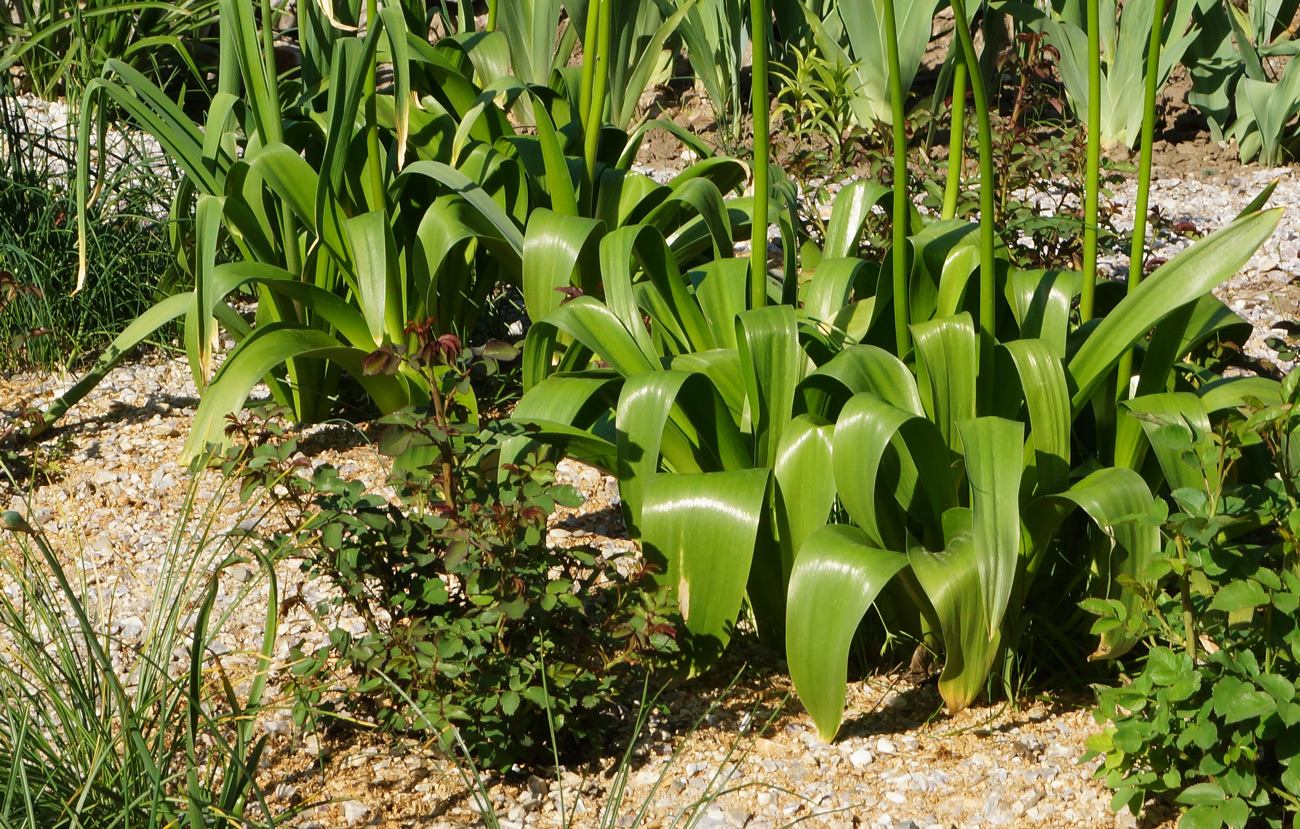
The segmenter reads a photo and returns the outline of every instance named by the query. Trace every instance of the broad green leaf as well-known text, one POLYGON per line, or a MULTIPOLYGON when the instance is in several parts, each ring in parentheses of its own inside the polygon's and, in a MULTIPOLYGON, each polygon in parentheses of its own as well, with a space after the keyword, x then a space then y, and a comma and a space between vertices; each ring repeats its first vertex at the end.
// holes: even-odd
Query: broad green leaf
POLYGON ((1037 494, 1048 494, 1064 489, 1067 483, 1071 453, 1071 415, 1068 388, 1060 359, 1044 339, 1018 339, 1000 346, 1011 356, 1019 378, 1022 396, 1028 411, 1030 432, 1027 440, 1033 454, 1028 474, 1037 494))
POLYGON ((865 223, 873 207, 881 203, 892 191, 880 184, 860 179, 844 187, 836 196, 826 234, 823 250, 823 258, 856 258, 865 223))
POLYGON ((618 478, 632 536, 637 536, 642 512, 644 486, 655 476, 662 455, 673 461, 677 471, 721 471, 747 468, 752 465, 742 438, 727 407, 705 376, 677 371, 656 371, 634 375, 625 381, 620 395, 616 422, 619 457, 618 478))
POLYGON ((970 315, 965 313, 952 317, 910 325, 917 359, 917 386, 927 413, 936 425, 949 447, 958 449, 957 423, 976 417, 976 380, 979 369, 976 332, 970 315))
POLYGON ((792 564, 805 539, 815 530, 826 523, 834 504, 836 495, 834 477, 827 472, 832 469, 833 457, 832 452, 833 426, 823 419, 804 414, 792 419, 782 436, 773 467, 776 483, 776 528, 781 546, 783 562, 783 577, 788 580, 792 564))
POLYGON ((379 342, 387 338, 391 342, 401 342, 406 304, 402 295, 404 286, 399 282, 396 265, 397 254, 387 211, 376 210, 346 220, 344 227, 354 254, 355 271, 350 281, 362 315, 365 319, 372 339, 379 342))
POLYGON ((851 395, 868 391, 888 403, 914 415, 924 416, 925 412, 914 376, 904 363, 890 352, 875 346, 861 345, 848 347, 808 375, 799 385, 802 409, 831 418, 851 395), (839 405, 832 406, 832 402, 837 400, 839 405))
POLYGON ((1121 405, 1139 421, 1158 460, 1171 489, 1190 488, 1202 489, 1207 475, 1218 476, 1214 470, 1202 469, 1199 463, 1191 464, 1184 453, 1198 440, 1209 434, 1211 429, 1208 413, 1197 396, 1186 391, 1140 396, 1121 405), (1186 445, 1172 445, 1155 437, 1158 431, 1171 426, 1179 428, 1186 436, 1186 445))
POLYGON ((364 375, 361 364, 368 352, 341 346, 336 338, 322 331, 282 326, 271 326, 258 329, 229 355, 201 400, 182 457, 187 461, 203 453, 209 444, 226 445, 229 439, 224 434, 225 417, 241 410, 251 389, 271 370, 296 357, 315 357, 335 362, 354 375, 383 413, 393 412, 407 404, 409 399, 405 386, 397 377, 364 375))
POLYGON ((1016 575, 1019 556, 1020 526, 1018 499, 1022 466, 1016 459, 1023 456, 1024 433, 1022 424, 1001 418, 982 417, 958 423, 958 431, 961 439, 970 490, 970 505, 974 553, 980 581, 983 610, 990 640, 995 637, 1002 620, 1016 575))
MULTIPOLYGON (((575 284, 574 277, 586 270, 595 275, 598 265, 598 243, 604 232, 603 225, 596 220, 563 216, 542 207, 529 214, 523 246, 521 284, 525 307, 531 320, 541 320, 564 302, 565 297, 558 289, 575 284)), ((577 284, 585 290, 593 288, 596 283, 580 280, 577 284)))
POLYGON ((211 373, 216 324, 213 315, 215 304, 224 298, 215 294, 214 275, 224 198, 205 194, 198 196, 195 227, 198 271, 192 305, 187 312, 185 331, 186 349, 195 383, 200 392, 206 389, 211 373))
MULTIPOLYGON (((1123 573, 1142 583, 1147 579, 1146 571, 1148 564, 1161 551, 1159 527, 1142 519, 1160 504, 1138 472, 1122 467, 1108 467, 1094 472, 1064 492, 1035 499, 1024 509, 1026 527, 1033 541, 1036 559, 1054 537, 1060 524, 1074 507, 1082 508, 1109 540, 1107 553, 1094 564, 1105 596, 1121 600, 1130 614, 1136 612, 1140 602, 1132 591, 1120 589, 1114 578, 1123 573)), ((1116 658, 1129 650, 1136 642, 1132 635, 1117 628, 1102 634, 1099 646, 1091 658, 1116 658)))
POLYGON ((1064 360, 1066 356, 1066 345, 1073 299, 1078 294, 1081 276, 1074 271, 1013 270, 1008 288, 1022 338, 1037 338, 1047 342, 1056 358, 1064 360))
POLYGON ((994 658, 1001 643, 1000 631, 984 613, 983 589, 970 509, 954 507, 943 515, 944 550, 933 552, 918 546, 908 550, 908 560, 917 579, 938 616, 944 640, 945 662, 939 681, 940 692, 950 712, 955 713, 969 706, 983 688, 994 658), (991 639, 987 633, 990 629, 995 631, 991 639))
POLYGON ((841 503, 855 523, 866 532, 874 546, 901 549, 906 541, 905 513, 911 515, 939 541, 940 517, 957 505, 957 493, 952 477, 948 447, 932 421, 890 405, 871 393, 861 393, 848 400, 837 420, 833 439, 835 480, 841 503))
POLYGON ((839 728, 844 707, 849 649, 860 622, 882 588, 908 561, 900 552, 878 549, 860 529, 844 525, 827 525, 811 533, 801 547, 790 578, 787 611, 786 655, 791 678, 801 701, 817 727, 820 738, 829 743, 839 728))
POLYGON ((571 336, 621 374, 628 377, 655 369, 657 357, 644 351, 615 315, 604 305, 589 297, 579 297, 562 305, 542 321, 535 322, 526 337, 524 349, 524 383, 527 390, 550 374, 556 333, 561 331, 571 336))
POLYGON ((693 673, 704 669, 722 652, 731 637, 742 602, 769 479, 768 469, 708 473, 657 475, 646 486, 642 539, 648 563, 665 570, 665 582, 673 589, 684 623, 681 646, 693 673))
POLYGON ((808 359, 800 347, 794 310, 791 306, 778 305, 746 311, 737 318, 736 326, 740 357, 750 408, 755 461, 757 466, 770 466, 775 459, 784 429, 791 418, 795 387, 807 372, 808 359))
POLYGON ((1257 581, 1249 580, 1237 580, 1229 583, 1217 590, 1210 605, 1210 609, 1231 613, 1268 604, 1270 600, 1268 594, 1257 581))
POLYGON ((1081 410, 1103 379, 1126 351, 1163 318, 1194 297, 1204 294, 1234 274, 1273 232, 1281 216, 1279 208, 1241 218, 1201 240, 1159 268, 1128 295, 1091 333, 1069 362, 1068 370, 1075 387, 1071 405, 1076 414, 1081 410))

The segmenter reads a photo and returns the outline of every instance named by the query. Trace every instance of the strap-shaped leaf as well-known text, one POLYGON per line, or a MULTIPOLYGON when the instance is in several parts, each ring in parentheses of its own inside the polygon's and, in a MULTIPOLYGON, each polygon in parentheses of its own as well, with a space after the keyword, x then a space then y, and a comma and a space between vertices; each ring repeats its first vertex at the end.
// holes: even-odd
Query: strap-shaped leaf
POLYGON ((855 283, 870 266, 864 259, 855 258, 823 258, 818 265, 804 293, 801 315, 817 321, 832 322, 853 297, 855 283))
POLYGON ((1213 480, 1218 479, 1219 471, 1202 469, 1199 464, 1189 463, 1187 453, 1198 439, 1207 435, 1211 430, 1209 415, 1198 395, 1187 392, 1171 392, 1167 393, 1144 395, 1120 404, 1141 426, 1171 489, 1190 488, 1204 489, 1207 475, 1213 480), (1171 426, 1181 432, 1182 437, 1172 441, 1162 436, 1161 430, 1171 426))
POLYGON ((629 521, 629 532, 636 538, 642 510, 644 485, 658 471, 661 455, 679 472, 743 469, 753 465, 742 437, 725 403, 704 375, 675 371, 644 372, 627 379, 621 391, 617 413, 618 474, 621 494, 629 521))
POLYGON ((1020 544, 1019 492, 1022 469, 1019 459, 1023 454, 1024 437, 1023 424, 997 417, 983 417, 958 423, 970 492, 970 505, 974 553, 979 574, 983 612, 990 640, 995 637, 1002 621, 1016 576, 1020 544))
MULTIPOLYGON (((1122 467, 1108 467, 1094 472, 1063 493, 1033 500, 1025 510, 1026 526, 1034 545, 1033 559, 1037 558, 1055 534, 1061 522, 1074 507, 1082 508, 1093 522, 1109 539, 1104 557, 1094 563, 1104 595, 1118 598, 1134 613, 1140 602, 1132 591, 1120 589, 1114 578, 1122 573, 1140 581, 1144 581, 1148 564, 1160 551, 1160 533, 1157 524, 1142 519, 1161 506, 1137 471, 1122 467)), ((1136 641, 1122 628, 1115 628, 1103 634, 1094 658, 1115 658, 1128 651, 1136 641)), ((1029 570, 1031 577, 1035 566, 1031 563, 1029 570)))
POLYGON ((808 375, 799 385, 800 405, 802 410, 833 418, 847 399, 858 392, 869 392, 890 404, 918 416, 924 416, 925 412, 913 374, 901 360, 886 350, 871 345, 859 345, 848 347, 808 375))
POLYGON ((345 220, 344 228, 354 254, 355 271, 349 280, 372 338, 378 342, 386 338, 392 342, 401 342, 406 304, 403 297, 404 289, 396 263, 397 252, 387 211, 375 210, 345 220))
POLYGON ((1028 409, 1030 431, 1027 446, 1033 453, 1029 472, 1037 494, 1049 494, 1065 488, 1068 480, 1071 451, 1071 415, 1068 389, 1062 364, 1051 345, 1040 339, 1019 339, 1001 345, 1011 357, 1019 378, 1022 396, 1028 409))
POLYGON ((685 632, 680 641, 692 673, 706 668, 723 650, 731 637, 742 602, 769 479, 768 469, 653 476, 646 489, 642 520, 642 539, 647 561, 666 570, 665 581, 674 590, 684 622, 685 632))
POLYGON ((804 708, 812 718, 822 740, 829 742, 837 732, 843 714, 849 649, 860 622, 882 588, 907 562, 906 555, 874 546, 863 531, 848 525, 828 525, 815 530, 801 546, 790 580, 787 611, 786 654, 790 675, 804 708))
POLYGON ((757 466, 770 466, 774 461, 784 428, 791 418, 796 385, 805 376, 809 360, 800 347, 794 308, 784 305, 776 305, 747 311, 737 317, 736 326, 740 357, 747 395, 750 405, 754 460, 757 466))
POLYGON ((881 203, 892 193, 891 189, 875 182, 860 180, 846 186, 836 195, 827 229, 823 250, 823 258, 836 258, 857 257, 859 244, 867 218, 873 207, 881 203))
POLYGON ((917 384, 923 405, 950 447, 958 449, 957 423, 976 417, 976 381, 978 370, 978 346, 976 332, 970 315, 965 313, 952 317, 910 325, 917 359, 917 384))
POLYGON ((708 377, 731 411, 734 421, 745 434, 751 429, 743 374, 739 354, 736 349, 718 349, 679 355, 672 360, 672 369, 699 373, 708 377))
POLYGON ((186 292, 167 297, 136 317, 104 350, 83 377, 43 411, 40 421, 33 425, 31 431, 33 437, 39 436, 98 385, 108 373, 138 345, 163 326, 185 314, 194 301, 193 292, 186 292))
POLYGON ((671 252, 659 231, 647 224, 616 229, 601 242, 600 253, 602 272, 611 309, 620 314, 629 325, 632 318, 640 318, 642 308, 650 313, 652 328, 675 344, 674 353, 687 353, 716 347, 713 331, 690 291, 688 281, 682 277, 671 252), (633 281, 631 264, 635 258, 652 289, 643 292, 644 302, 640 303, 631 300, 627 294, 633 281))
POLYGON ((834 476, 828 473, 833 463, 832 451, 834 427, 824 419, 805 414, 792 419, 782 436, 773 469, 777 484, 775 509, 776 527, 782 555, 783 580, 788 580, 796 556, 806 538, 817 529, 825 525, 835 501, 836 494, 834 476))
POLYGON ((903 511, 916 517, 922 526, 932 529, 936 542, 942 514, 958 504, 947 445, 931 420, 892 406, 871 393, 864 393, 853 396, 842 410, 836 424, 833 441, 835 480, 840 499, 853 521, 866 532, 873 545, 902 550, 907 538, 903 511))
POLYGON ((1271 378, 1255 377, 1229 377, 1212 381, 1198 388, 1197 393, 1207 411, 1211 413, 1246 405, 1250 398, 1255 398, 1267 406, 1281 405, 1281 388, 1279 383, 1271 378))
POLYGON ((943 515, 944 549, 935 553, 917 545, 908 551, 908 560, 917 579, 938 616, 944 642, 945 661, 938 685, 948 710, 954 713, 970 705, 983 687, 1001 642, 1001 632, 986 615, 981 572, 970 508, 954 508, 943 515))
POLYGON ((729 258, 712 260, 687 275, 695 287, 695 296, 713 333, 715 343, 720 347, 732 349, 737 348, 735 317, 748 308, 747 293, 748 263, 745 259, 729 258))
POLYGON ((529 330, 524 347, 524 383, 527 390, 553 372, 552 359, 558 331, 568 334, 625 377, 657 369, 653 354, 645 353, 614 314, 599 301, 583 296, 562 305, 544 320, 536 323, 529 330))
POLYGON ((574 277, 579 276, 578 284, 586 291, 596 286, 595 280, 584 280, 581 274, 588 272, 592 277, 596 276, 598 265, 598 243, 604 232, 604 225, 596 220, 562 215, 539 207, 529 215, 522 254, 521 283, 525 306, 530 319, 539 321, 562 304, 566 297, 556 288, 565 288, 575 283, 574 277))
POLYGON ((1279 208, 1241 218, 1201 240, 1156 270, 1102 320, 1069 362, 1068 369, 1075 388, 1071 406, 1076 413, 1080 412, 1093 392, 1127 349, 1164 317, 1194 298, 1206 293, 1236 272, 1274 231, 1282 215, 1279 208))
POLYGON ((1046 341, 1058 359, 1065 359, 1072 303, 1080 289, 1081 275, 1076 271, 1013 270, 1008 285, 1012 309, 1023 338, 1034 338, 1046 341))
POLYGON ((410 401, 405 386, 398 377, 364 374, 362 362, 369 352, 342 346, 336 338, 324 331, 283 326, 269 326, 258 329, 229 355, 201 400, 182 457, 187 461, 203 453, 209 444, 226 445, 229 439, 224 434, 225 417, 238 411, 243 405, 251 389, 272 369, 294 358, 313 357, 335 362, 354 376, 381 410, 386 413, 399 409, 410 401))

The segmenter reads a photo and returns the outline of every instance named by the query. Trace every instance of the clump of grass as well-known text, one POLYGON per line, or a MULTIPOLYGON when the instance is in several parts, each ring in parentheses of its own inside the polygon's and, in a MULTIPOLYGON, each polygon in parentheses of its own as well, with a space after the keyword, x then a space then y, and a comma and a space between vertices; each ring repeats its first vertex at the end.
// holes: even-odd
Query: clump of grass
MULTIPOLYGON (((253 722, 261 705, 276 627, 277 596, 273 577, 268 591, 264 642, 255 657, 257 667, 242 695, 208 652, 226 617, 216 609, 217 577, 224 568, 242 560, 240 541, 214 532, 215 506, 196 518, 191 491, 155 586, 155 599, 136 642, 111 635, 112 610, 79 578, 66 572, 41 531, 12 510, 0 518, 0 667, 0 827, 137 826, 273 826, 275 822, 254 777, 266 739, 253 740, 253 722)), ((251 596, 251 583, 231 607, 251 596)), ((268 573, 271 561, 256 557, 268 573)))
POLYGON ((71 185, 72 136, 36 135, 15 100, 0 93, 0 125, 5 156, 0 159, 0 274, 5 274, 0 285, 0 370, 74 368, 110 343, 115 334, 154 302, 170 263, 165 209, 177 179, 171 170, 158 167, 150 152, 124 139, 115 157, 105 161, 115 170, 88 209, 88 271, 94 275, 82 292, 74 294, 77 275, 76 211, 71 185))

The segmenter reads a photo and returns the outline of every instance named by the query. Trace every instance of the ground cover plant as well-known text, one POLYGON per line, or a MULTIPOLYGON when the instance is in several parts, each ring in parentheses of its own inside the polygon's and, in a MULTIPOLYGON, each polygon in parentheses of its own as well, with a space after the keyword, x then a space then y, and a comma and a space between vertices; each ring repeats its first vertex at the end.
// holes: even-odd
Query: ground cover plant
POLYGON ((1145 426, 1156 437, 1160 462, 1180 485, 1172 491, 1174 510, 1164 523, 1165 548, 1153 562, 1150 585, 1140 586, 1141 601, 1134 609, 1096 600, 1089 605, 1100 617, 1094 628, 1123 627, 1152 642, 1135 677, 1119 687, 1099 687, 1096 717, 1109 728, 1089 741, 1091 752, 1106 758, 1098 772, 1115 791, 1114 802, 1136 813, 1148 797, 1164 798, 1189 807, 1179 825, 1203 826, 1286 825, 1295 814, 1300 787, 1296 757, 1300 712, 1297 706, 1296 615, 1300 589, 1296 576, 1296 375, 1284 381, 1280 397, 1212 422, 1207 411, 1185 420, 1160 412, 1142 412, 1145 426), (1252 462, 1276 474, 1269 477, 1242 473, 1252 462))

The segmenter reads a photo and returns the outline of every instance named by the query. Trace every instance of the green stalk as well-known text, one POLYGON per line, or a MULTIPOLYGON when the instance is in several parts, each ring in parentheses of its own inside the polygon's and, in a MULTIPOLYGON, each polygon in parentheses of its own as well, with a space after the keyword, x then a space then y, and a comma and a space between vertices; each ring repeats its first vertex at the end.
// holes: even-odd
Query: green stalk
MULTIPOLYGON (((373 53, 370 59, 365 78, 365 110, 367 157, 371 168, 370 181, 370 209, 378 209, 385 205, 383 179, 381 170, 377 120, 377 88, 376 77, 377 53, 373 53)), ((377 0, 367 0, 367 35, 373 32, 378 23, 378 7, 377 0)))
MULTIPOLYGON (((1130 252, 1130 265, 1126 292, 1131 295, 1144 276, 1144 249, 1153 151, 1157 79, 1162 41, 1162 26, 1165 10, 1165 0, 1156 0, 1147 56, 1138 186, 1135 207, 1135 217, 1130 252)), ((1119 363, 1117 385, 1117 399, 1122 400, 1128 396, 1133 357, 1131 348, 1122 357, 1119 363)))
POLYGON ((751 238, 750 291, 750 307, 764 307, 767 300, 767 243, 769 187, 770 138, 768 99, 768 10, 766 0, 750 0, 752 49, 753 59, 751 95, 754 137, 754 207, 751 238))
POLYGON ((497 20, 498 0, 488 0, 488 14, 485 31, 490 32, 496 31, 497 27, 497 20))
POLYGON ((583 58, 579 100, 579 119, 585 132, 589 127, 590 109, 595 73, 595 56, 599 50, 596 45, 599 21, 599 8, 598 3, 589 6, 583 39, 583 58))
POLYGON ((954 218, 956 210, 962 171, 965 159, 965 103, 967 72, 965 61, 958 55, 954 64, 950 134, 947 176, 941 217, 946 220, 954 218))
MULTIPOLYGON (((267 78, 269 107, 272 111, 266 114, 265 123, 267 134, 264 138, 268 142, 283 142, 282 108, 274 50, 274 11, 269 0, 261 0, 261 32, 264 64, 267 78)), ((293 273, 299 273, 301 266, 297 242, 297 230, 295 217, 287 207, 280 211, 281 236, 283 240, 286 269, 293 273)))
POLYGON ((1097 276, 1097 218, 1100 184, 1099 177, 1100 155, 1100 73, 1099 0, 1086 0, 1088 36, 1088 96, 1085 187, 1083 257, 1083 281, 1080 302, 1080 322, 1088 322, 1093 317, 1095 289, 1097 276))
MULTIPOLYGON (((598 19, 594 57, 584 56, 584 75, 588 61, 592 67, 593 76, 589 103, 584 124, 584 155, 586 179, 595 188, 595 167, 600 135, 604 122, 604 110, 608 81, 608 59, 611 25, 611 0, 599 0, 596 12, 598 19)), ((591 201, 594 205, 594 192, 591 201)), ((588 28, 590 29, 590 10, 588 28)))
POLYGON ((994 334, 996 327, 995 287, 996 283, 994 179, 992 130, 985 84, 969 28, 964 0, 951 0, 957 23, 955 29, 962 51, 964 63, 970 76, 970 85, 976 111, 980 174, 980 283, 979 291, 980 325, 980 356, 977 395, 981 410, 986 410, 994 391, 994 334))
POLYGON ((892 232, 892 278, 896 355, 902 360, 910 349, 907 266, 907 236, 909 212, 907 173, 907 150, 906 127, 897 40, 896 20, 893 0, 884 0, 885 39, 889 74, 889 90, 891 106, 893 145, 892 232))

